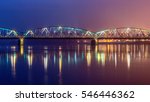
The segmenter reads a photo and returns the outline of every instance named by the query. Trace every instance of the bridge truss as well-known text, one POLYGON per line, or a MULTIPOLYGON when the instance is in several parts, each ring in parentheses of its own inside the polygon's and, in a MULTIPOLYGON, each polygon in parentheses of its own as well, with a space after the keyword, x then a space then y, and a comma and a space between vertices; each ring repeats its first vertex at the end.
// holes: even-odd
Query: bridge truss
POLYGON ((143 29, 139 28, 132 28, 134 27, 126 28, 121 28, 109 29, 103 30, 96 32, 92 32, 85 29, 78 28, 72 27, 63 27, 60 26, 56 27, 47 27, 31 30, 29 30, 23 34, 20 34, 14 30, 4 28, 0 28, 0 38, 10 38, 14 37, 17 38, 21 37, 28 38, 97 38, 95 39, 102 38, 102 39, 109 38, 150 38, 150 30, 143 29))
POLYGON ((122 28, 108 29, 100 31, 95 33, 95 38, 150 38, 150 30, 143 29, 139 28, 135 28, 131 27, 132 28, 122 28))
POLYGON ((71 27, 64 27, 58 26, 60 27, 49 27, 48 29, 48 27, 36 29, 34 30, 28 30, 24 35, 25 37, 29 37, 44 38, 92 38, 94 37, 94 33, 84 29, 71 27))
POLYGON ((2 38, 7 37, 5 38, 18 37, 18 33, 14 30, 4 28, 0 28, 0 37, 2 38))

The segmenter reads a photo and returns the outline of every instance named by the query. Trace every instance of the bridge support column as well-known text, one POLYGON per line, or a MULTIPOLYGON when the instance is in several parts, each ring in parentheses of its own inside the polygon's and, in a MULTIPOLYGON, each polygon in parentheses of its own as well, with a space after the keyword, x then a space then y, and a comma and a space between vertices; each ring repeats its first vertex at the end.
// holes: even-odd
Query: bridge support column
POLYGON ((24 44, 24 38, 19 38, 19 46, 23 46, 24 44))
POLYGON ((97 39, 92 39, 91 41, 91 45, 96 45, 97 43, 97 39))

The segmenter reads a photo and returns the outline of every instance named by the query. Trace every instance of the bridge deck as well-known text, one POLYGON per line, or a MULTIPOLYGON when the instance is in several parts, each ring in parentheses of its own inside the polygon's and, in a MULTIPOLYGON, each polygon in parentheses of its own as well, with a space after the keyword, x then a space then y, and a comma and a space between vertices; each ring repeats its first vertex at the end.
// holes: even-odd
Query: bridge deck
POLYGON ((54 38, 53 36, 53 38, 49 37, 0 37, 0 39, 21 39, 19 38, 28 39, 150 39, 150 37, 144 38, 136 37, 138 38, 128 38, 130 37, 126 38, 92 38, 86 37, 80 38, 74 37, 76 38, 68 37, 63 38, 65 37, 61 38, 57 37, 54 38))

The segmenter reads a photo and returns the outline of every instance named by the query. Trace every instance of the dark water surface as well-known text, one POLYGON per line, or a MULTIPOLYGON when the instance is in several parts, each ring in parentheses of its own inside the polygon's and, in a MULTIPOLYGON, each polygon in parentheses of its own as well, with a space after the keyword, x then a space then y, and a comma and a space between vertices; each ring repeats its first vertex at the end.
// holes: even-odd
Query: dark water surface
MULTIPOLYGON (((26 40, 24 46, 17 46, 17 40, 0 40, 0 84, 17 85, 34 85, 32 84, 41 85, 57 85, 61 84, 66 85, 104 85, 102 84, 109 85, 118 85, 129 84, 133 85, 142 84, 150 84, 150 42, 144 43, 145 42, 135 43, 107 43, 99 44, 95 46, 92 46, 89 44, 82 43, 78 44, 76 40, 52 40, 54 41, 46 40, 26 40)), ((84 40, 81 42, 89 42, 84 40)))

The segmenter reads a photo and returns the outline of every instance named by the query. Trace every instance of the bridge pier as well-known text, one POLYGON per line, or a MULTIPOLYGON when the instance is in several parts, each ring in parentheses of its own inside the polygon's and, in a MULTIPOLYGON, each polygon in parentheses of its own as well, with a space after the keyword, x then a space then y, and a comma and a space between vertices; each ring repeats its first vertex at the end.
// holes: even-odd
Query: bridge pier
POLYGON ((92 39, 91 41, 91 45, 95 46, 97 43, 97 39, 92 39))
POLYGON ((24 38, 19 38, 18 46, 19 44, 19 46, 23 46, 24 44, 24 38))

